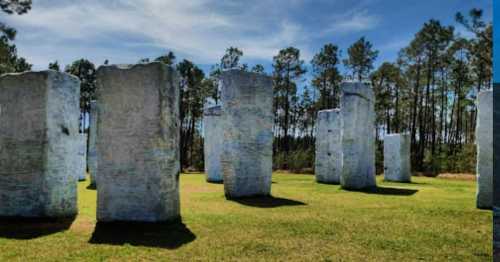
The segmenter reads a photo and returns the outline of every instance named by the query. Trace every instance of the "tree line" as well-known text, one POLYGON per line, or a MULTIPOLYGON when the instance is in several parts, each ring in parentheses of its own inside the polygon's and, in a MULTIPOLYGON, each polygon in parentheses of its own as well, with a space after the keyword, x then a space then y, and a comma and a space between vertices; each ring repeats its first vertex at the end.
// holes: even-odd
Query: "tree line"
MULTIPOLYGON (((412 162, 414 171, 435 174, 442 172, 474 172, 475 160, 474 132, 477 116, 476 98, 478 92, 490 88, 492 84, 492 23, 483 21, 483 12, 478 9, 473 9, 466 15, 457 12, 455 19, 472 37, 462 37, 453 26, 442 25, 438 20, 431 19, 423 25, 406 47, 401 49, 396 60, 383 62, 378 68, 373 68, 379 53, 370 41, 362 37, 348 48, 344 58, 340 48, 334 43, 325 44, 314 56, 308 66, 302 58, 299 48, 287 47, 279 51, 272 59, 272 72, 266 72, 264 66, 259 64, 252 67, 240 62, 245 52, 236 47, 229 47, 221 59, 207 74, 193 62, 185 59, 178 61, 174 53, 170 52, 154 59, 142 58, 137 63, 156 61, 175 67, 180 74, 181 162, 184 170, 203 170, 203 143, 202 126, 203 110, 208 102, 218 104, 217 78, 223 70, 234 68, 271 76, 273 80, 275 125, 273 129, 274 135, 274 168, 302 172, 313 171, 316 115, 319 110, 337 108, 339 104, 341 82, 347 80, 364 82, 372 86, 376 97, 377 170, 382 171, 383 134, 408 132, 411 137, 412 162), (304 80, 307 72, 313 77, 309 83, 304 80)), ((82 58, 62 68, 57 61, 49 64, 50 69, 71 73, 81 79, 81 132, 87 132, 90 101, 95 99, 95 80, 96 66, 89 60, 82 58)), ((24 58, 18 57, 14 44, 15 30, 0 22, 1 37, 0 42, 0 73, 29 71, 32 67, 24 58)), ((0 6, 6 14, 24 14, 31 9, 31 1, 0 1, 0 6)))

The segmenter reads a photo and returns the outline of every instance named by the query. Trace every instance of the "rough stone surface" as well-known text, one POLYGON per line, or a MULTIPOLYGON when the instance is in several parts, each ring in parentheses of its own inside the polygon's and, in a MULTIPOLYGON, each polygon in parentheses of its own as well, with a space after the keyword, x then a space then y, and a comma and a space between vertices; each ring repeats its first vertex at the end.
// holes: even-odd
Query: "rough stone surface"
POLYGON ((411 182, 411 172, 410 149, 410 134, 389 134, 384 137, 384 180, 388 181, 399 182, 411 182))
POLYGON ((235 70, 222 72, 219 83, 221 92, 222 110, 222 115, 224 126, 224 140, 221 158, 225 194, 227 198, 236 198, 263 195, 270 195, 271 189, 272 168, 273 118, 273 101, 272 78, 263 75, 235 70))
POLYGON ((131 66, 101 66, 97 72, 97 101, 98 105, 97 130, 97 204, 97 221, 114 221, 163 222, 180 218, 179 191, 180 156, 179 151, 180 134, 179 111, 179 78, 176 71, 162 63, 156 62, 131 66))
MULTIPOLYGON (((500 261, 500 172, 500 158, 500 154, 496 153, 497 154, 493 154, 493 183, 494 187, 493 194, 493 216, 494 226, 493 230, 494 250, 494 261, 500 261)), ((500 152, 500 84, 495 82, 493 90, 493 94, 494 98, 493 107, 494 107, 493 114, 493 132, 494 140, 493 142, 494 152, 500 152)))
POLYGON ((0 217, 65 217, 77 215, 77 169, 76 162, 77 154, 80 84, 77 78, 64 73, 49 70, 45 71, 3 75, 0 79, 0 217))
POLYGON ((476 131, 477 155, 477 188, 476 203, 478 208, 492 209, 493 189, 493 91, 488 91, 479 92, 477 106, 478 104, 478 113, 476 131))
POLYGON ((79 182, 80 181, 84 181, 86 178, 87 157, 87 136, 84 134, 79 134, 78 139, 78 159, 77 157, 78 174, 77 172, 79 182))
POLYGON ((317 116, 316 137, 315 170, 316 181, 321 183, 340 184, 340 175, 342 171, 342 121, 340 109, 331 109, 329 110, 325 110, 319 111, 317 116))
POLYGON ((89 145, 88 154, 88 170, 90 174, 90 183, 92 186, 96 186, 97 159, 96 142, 97 120, 97 101, 90 101, 90 114, 89 137, 89 142, 88 147, 89 145))
POLYGON ((204 140, 204 152, 205 166, 206 180, 209 182, 222 182, 223 179, 220 161, 220 156, 222 151, 223 135, 223 131, 224 131, 221 119, 221 106, 213 106, 205 109, 204 112, 203 124, 204 140))
POLYGON ((341 186, 344 188, 357 190, 376 186, 375 173, 375 117, 374 106, 375 100, 373 90, 369 87, 361 83, 342 83, 341 110, 343 125, 343 136, 342 140, 343 156, 343 164, 342 173, 340 179, 341 186))

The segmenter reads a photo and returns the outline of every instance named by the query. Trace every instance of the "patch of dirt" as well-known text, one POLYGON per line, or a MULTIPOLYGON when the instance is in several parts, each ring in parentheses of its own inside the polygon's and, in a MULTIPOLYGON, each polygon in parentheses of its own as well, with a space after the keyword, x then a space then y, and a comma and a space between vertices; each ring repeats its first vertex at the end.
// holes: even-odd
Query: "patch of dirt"
POLYGON ((71 224, 70 230, 77 232, 83 233, 87 233, 92 232, 95 226, 95 224, 93 221, 86 219, 82 219, 78 218, 80 219, 75 220, 72 225, 71 224))
POLYGON ((474 181, 476 180, 476 176, 475 174, 461 173, 454 173, 456 174, 450 173, 442 173, 437 176, 437 178, 446 179, 458 180, 469 181, 474 181))

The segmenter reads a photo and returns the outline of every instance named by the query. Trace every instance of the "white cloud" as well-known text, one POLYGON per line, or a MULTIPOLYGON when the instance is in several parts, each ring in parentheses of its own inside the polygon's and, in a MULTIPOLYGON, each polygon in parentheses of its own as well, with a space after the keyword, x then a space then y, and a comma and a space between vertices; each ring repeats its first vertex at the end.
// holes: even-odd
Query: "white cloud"
MULTIPOLYGON (((58 59, 61 63, 68 63, 83 56, 98 63, 108 59, 113 63, 132 63, 141 58, 156 56, 167 50, 173 51, 181 58, 189 59, 201 64, 215 64, 228 46, 236 46, 244 50, 244 60, 271 61, 280 49, 290 46, 295 46, 301 50, 303 59, 307 61, 312 58, 314 41, 325 36, 325 31, 316 25, 309 25, 301 19, 292 15, 305 12, 305 0, 271 0, 247 1, 195 0, 90 0, 84 1, 70 0, 40 0, 34 2, 32 10, 26 15, 5 17, 7 23, 18 29, 19 33, 16 41, 20 54, 33 63, 37 69, 45 68, 48 62, 58 59)), ((326 29, 328 34, 367 30, 377 25, 381 19, 353 5, 353 10, 339 10, 343 15, 336 15, 329 12, 314 14, 318 19, 331 18, 331 26, 326 29)))
POLYGON ((377 27, 381 23, 381 19, 379 16, 371 14, 366 10, 353 10, 352 12, 348 12, 346 15, 338 16, 334 17, 333 21, 330 22, 330 26, 325 29, 323 33, 325 34, 338 33, 347 33, 364 31, 372 29, 377 27))
MULTIPOLYGON (((34 63, 42 62, 46 56, 44 64, 61 56, 47 57, 59 51, 83 49, 92 53, 81 53, 77 56, 97 55, 92 52, 92 46, 97 44, 96 49, 108 49, 112 54, 116 48, 145 46, 158 49, 171 50, 187 58, 192 59, 199 63, 214 63, 221 57, 227 47, 238 46, 244 50, 246 59, 271 59, 279 49, 289 45, 301 45, 303 41, 302 26, 287 20, 286 9, 277 15, 277 9, 265 5, 276 2, 270 0, 247 6, 239 2, 224 2, 223 8, 219 8, 221 3, 214 0, 191 0, 187 1, 169 0, 120 0, 106 1, 90 0, 62 4, 57 1, 37 1, 28 15, 16 16, 9 16, 7 22, 20 30, 17 43, 21 52, 32 54, 34 63), (227 11, 234 9, 232 13, 227 11)), ((136 60, 146 55, 137 53, 133 59, 136 60)), ((131 55, 129 50, 123 52, 131 55)))

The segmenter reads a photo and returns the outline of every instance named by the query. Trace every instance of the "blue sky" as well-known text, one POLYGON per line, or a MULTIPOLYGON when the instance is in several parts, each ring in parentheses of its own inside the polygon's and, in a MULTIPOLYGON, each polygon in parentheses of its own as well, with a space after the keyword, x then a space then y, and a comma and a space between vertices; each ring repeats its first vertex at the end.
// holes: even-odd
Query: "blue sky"
MULTIPOLYGON (((482 8, 488 21, 492 18, 492 0, 271 0, 238 1, 218 0, 35 0, 31 11, 24 16, 4 16, 0 18, 18 30, 16 44, 20 55, 27 58, 38 70, 46 68, 49 62, 57 60, 64 65, 83 56, 100 65, 106 58, 112 63, 134 63, 144 57, 154 58, 170 50, 174 51, 179 59, 187 58, 207 70, 220 59, 227 47, 236 46, 244 50, 243 62, 253 65, 261 62, 270 73, 273 56, 282 48, 294 46, 301 50, 303 59, 308 62, 325 43, 337 43, 345 57, 347 47, 362 36, 366 36, 380 52, 377 65, 384 61, 394 61, 399 50, 407 44, 426 21, 432 18, 439 19, 445 25, 455 25, 454 15, 457 11, 468 12, 472 7, 482 8)), ((467 35, 464 29, 457 26, 458 34, 467 35)))

